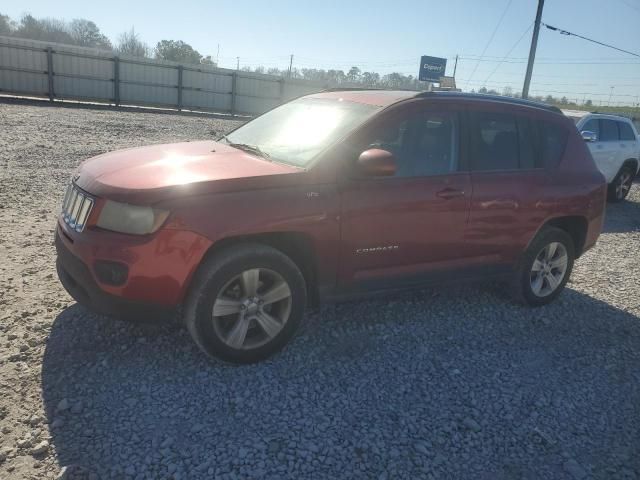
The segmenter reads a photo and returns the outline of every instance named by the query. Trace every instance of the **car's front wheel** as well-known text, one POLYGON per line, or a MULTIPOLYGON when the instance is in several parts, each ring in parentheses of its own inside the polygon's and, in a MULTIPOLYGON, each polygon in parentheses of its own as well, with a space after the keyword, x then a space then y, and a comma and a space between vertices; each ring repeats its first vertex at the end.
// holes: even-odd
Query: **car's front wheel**
POLYGON ((547 304, 554 300, 564 288, 570 276, 575 258, 575 250, 572 238, 563 230, 553 227, 546 227, 541 230, 523 255, 516 272, 513 287, 515 298, 521 302, 534 306, 539 306, 547 304))
POLYGON ((623 166, 623 167, 613 181, 609 186, 608 193, 609 200, 612 202, 622 202, 628 195, 632 185, 635 171, 629 166, 623 166))
POLYGON ((306 305, 306 288, 304 278, 296 264, 279 250, 261 244, 243 244, 220 252, 214 255, 200 267, 186 303, 185 322, 194 340, 205 353, 233 363, 250 363, 262 360, 280 350, 293 336, 303 317, 306 305))

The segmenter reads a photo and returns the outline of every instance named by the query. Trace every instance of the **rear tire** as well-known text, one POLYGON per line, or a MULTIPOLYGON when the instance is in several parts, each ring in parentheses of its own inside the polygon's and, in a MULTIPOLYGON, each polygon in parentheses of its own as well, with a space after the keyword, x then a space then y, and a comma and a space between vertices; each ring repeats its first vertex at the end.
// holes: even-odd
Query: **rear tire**
POLYGON ((608 201, 615 203, 625 200, 631 188, 635 173, 630 166, 623 166, 614 179, 608 187, 608 201))
POLYGON ((304 277, 294 262, 280 251, 265 245, 249 243, 228 248, 213 255, 198 270, 187 298, 184 319, 189 332, 196 343, 206 354, 229 362, 243 364, 261 361, 282 349, 295 333, 302 320, 306 306, 306 287, 304 277))
POLYGON ((541 306, 552 302, 563 290, 570 276, 575 258, 575 249, 572 238, 563 230, 553 227, 545 227, 537 235, 523 255, 514 275, 512 290, 515 301, 532 306, 541 306))

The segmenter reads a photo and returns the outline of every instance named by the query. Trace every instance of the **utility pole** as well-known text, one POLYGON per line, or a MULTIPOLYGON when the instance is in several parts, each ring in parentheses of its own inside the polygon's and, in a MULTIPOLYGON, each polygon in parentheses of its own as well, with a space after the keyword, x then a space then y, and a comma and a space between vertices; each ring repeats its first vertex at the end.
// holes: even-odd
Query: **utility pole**
POLYGON ((237 57, 237 66, 236 70, 239 70, 239 57, 237 57))
POLYGON ((220 45, 218 42, 217 47, 216 64, 216 66, 219 66, 219 57, 220 49, 220 45))
POLYGON ((288 77, 291 78, 292 71, 293 55, 292 53, 290 56, 290 63, 288 73, 288 77))
POLYGON ((542 13, 544 4, 544 0, 538 0, 538 4, 532 39, 529 55, 527 67, 522 94, 522 98, 528 98, 533 66, 534 63, 537 45, 540 27, 542 13))
POLYGON ((610 93, 608 101, 608 105, 609 107, 611 103, 612 93, 613 95, 614 86, 611 86, 610 89, 610 93))
POLYGON ((455 76, 457 68, 458 58, 458 54, 456 54, 454 67, 453 76, 455 80, 455 76))

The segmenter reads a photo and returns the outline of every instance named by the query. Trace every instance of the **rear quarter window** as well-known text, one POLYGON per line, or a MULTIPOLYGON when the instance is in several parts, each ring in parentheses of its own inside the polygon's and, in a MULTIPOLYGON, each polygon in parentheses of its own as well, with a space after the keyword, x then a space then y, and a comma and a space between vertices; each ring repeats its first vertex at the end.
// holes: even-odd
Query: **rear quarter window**
POLYGON ((542 163, 548 168, 552 168, 557 166, 563 157, 568 138, 568 130, 564 126, 543 120, 539 122, 540 142, 540 151, 542 163))

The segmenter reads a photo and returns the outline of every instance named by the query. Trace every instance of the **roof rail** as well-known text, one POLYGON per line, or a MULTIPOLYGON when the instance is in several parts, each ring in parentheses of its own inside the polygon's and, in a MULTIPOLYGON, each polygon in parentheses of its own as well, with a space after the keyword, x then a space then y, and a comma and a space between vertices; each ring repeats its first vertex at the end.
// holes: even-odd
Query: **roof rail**
POLYGON ((400 91, 405 92, 413 92, 417 94, 422 92, 417 90, 397 88, 373 87, 331 87, 333 88, 328 88, 321 91, 322 92, 329 92, 352 91, 383 91, 396 92, 400 91))
POLYGON ((491 101, 519 105, 528 106, 562 114, 561 110, 558 107, 537 101, 534 101, 526 99, 503 96, 497 95, 461 92, 433 91, 435 92, 423 92, 418 94, 417 97, 428 97, 432 96, 437 97, 463 98, 482 101, 491 101))
POLYGON ((330 92, 351 91, 359 91, 384 90, 383 88, 369 87, 333 87, 322 90, 322 92, 330 92))

